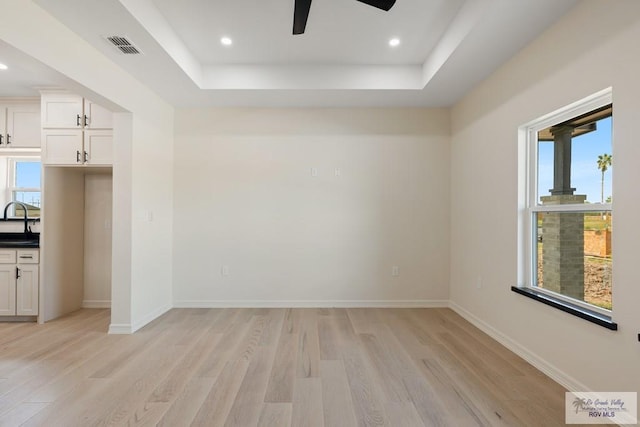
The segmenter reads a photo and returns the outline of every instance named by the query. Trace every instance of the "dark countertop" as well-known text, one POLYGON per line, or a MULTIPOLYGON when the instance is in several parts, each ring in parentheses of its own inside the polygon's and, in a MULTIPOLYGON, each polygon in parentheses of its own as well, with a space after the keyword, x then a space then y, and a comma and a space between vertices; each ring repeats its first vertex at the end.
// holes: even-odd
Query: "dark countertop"
POLYGON ((33 233, 11 232, 0 232, 0 248, 39 248, 40 233, 33 233))

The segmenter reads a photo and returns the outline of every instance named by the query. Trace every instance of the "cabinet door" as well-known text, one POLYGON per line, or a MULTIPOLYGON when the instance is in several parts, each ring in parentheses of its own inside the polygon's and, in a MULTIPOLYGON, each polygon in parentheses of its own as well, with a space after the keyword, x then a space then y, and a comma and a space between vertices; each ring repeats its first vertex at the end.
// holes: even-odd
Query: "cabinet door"
POLYGON ((48 129, 43 131, 42 141, 43 143, 43 163, 51 165, 81 165, 83 161, 82 130, 62 130, 48 129))
POLYGON ((92 165, 112 165, 112 144, 113 139, 111 130, 87 130, 84 134, 84 149, 86 153, 86 163, 92 165))
POLYGON ((39 104, 24 104, 26 105, 14 106, 7 108, 6 139, 4 147, 23 148, 37 148, 41 146, 41 126, 40 121, 41 117, 39 104))
POLYGON ((41 101, 42 117, 42 128, 81 128, 83 123, 83 101, 82 97, 70 94, 48 94, 43 96, 41 101))
POLYGON ((39 280, 39 268, 37 265, 19 264, 17 273, 18 277, 16 283, 16 315, 21 316, 33 316, 38 314, 39 280))
POLYGON ((112 112, 97 104, 85 99, 84 104, 84 114, 86 118, 85 127, 91 129, 112 129, 113 125, 112 112))
POLYGON ((11 316, 16 315, 16 267, 14 263, 13 265, 7 264, 0 264, 0 316, 10 315, 11 316))
POLYGON ((6 139, 6 109, 4 105, 0 105, 0 148, 5 147, 6 139))

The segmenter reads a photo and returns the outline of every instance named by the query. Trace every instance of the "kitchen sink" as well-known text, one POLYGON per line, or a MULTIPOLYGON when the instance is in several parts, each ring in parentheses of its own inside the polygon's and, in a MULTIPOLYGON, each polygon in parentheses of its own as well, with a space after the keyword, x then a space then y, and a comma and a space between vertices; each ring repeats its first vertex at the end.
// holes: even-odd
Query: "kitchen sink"
POLYGON ((40 234, 38 233, 0 233, 0 248, 39 248, 40 234))

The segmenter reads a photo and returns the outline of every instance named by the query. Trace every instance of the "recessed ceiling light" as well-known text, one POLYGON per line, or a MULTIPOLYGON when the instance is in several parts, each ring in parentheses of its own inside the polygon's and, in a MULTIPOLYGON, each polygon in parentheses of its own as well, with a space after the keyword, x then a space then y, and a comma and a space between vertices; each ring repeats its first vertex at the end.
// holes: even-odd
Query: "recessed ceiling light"
POLYGON ((2 63, 0 63, 0 70, 7 70, 8 68, 8 66, 2 63))
POLYGON ((400 43, 400 39, 398 38, 393 38, 389 40, 389 44, 391 47, 395 47, 399 45, 400 43))
POLYGON ((223 37, 220 39, 220 43, 225 46, 230 46, 232 43, 232 39, 228 37, 223 37))

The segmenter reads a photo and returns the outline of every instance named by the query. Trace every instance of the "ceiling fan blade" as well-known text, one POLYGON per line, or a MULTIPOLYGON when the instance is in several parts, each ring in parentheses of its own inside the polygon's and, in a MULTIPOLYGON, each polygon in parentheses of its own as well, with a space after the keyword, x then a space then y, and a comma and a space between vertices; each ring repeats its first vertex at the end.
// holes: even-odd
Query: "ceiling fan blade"
POLYGON ((305 32, 306 25, 309 13, 312 0, 295 0, 294 10, 293 35, 302 34, 305 32))
POLYGON ((395 4, 396 0, 358 0, 358 1, 383 10, 385 11, 389 11, 394 4, 395 4))

